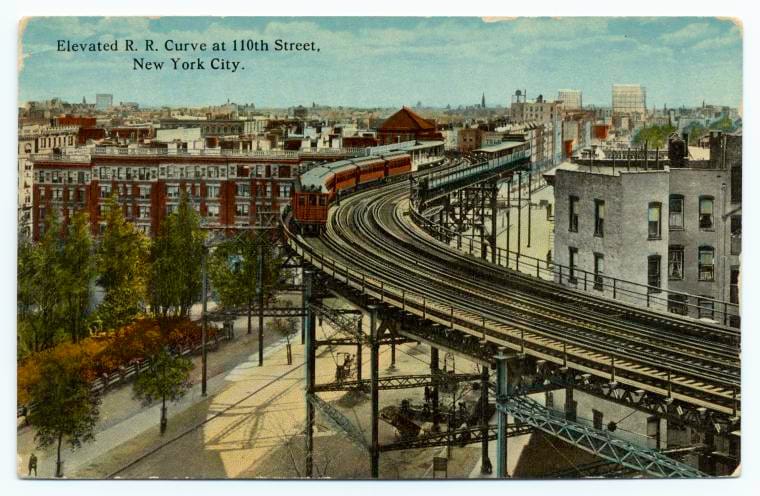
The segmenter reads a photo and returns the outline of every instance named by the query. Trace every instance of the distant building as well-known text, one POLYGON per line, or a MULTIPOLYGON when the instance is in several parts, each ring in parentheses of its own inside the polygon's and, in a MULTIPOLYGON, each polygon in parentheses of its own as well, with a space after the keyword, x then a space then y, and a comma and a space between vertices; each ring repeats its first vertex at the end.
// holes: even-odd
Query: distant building
POLYGON ((638 84, 614 84, 612 88, 612 110, 613 114, 625 114, 629 115, 638 114, 643 117, 646 112, 646 88, 638 84))
POLYGON ((107 110, 113 107, 113 94, 96 94, 96 104, 95 106, 97 110, 107 110))
POLYGON ((524 123, 528 122, 543 123, 549 123, 554 122, 555 118, 561 115, 562 107, 562 103, 558 101, 545 101, 542 95, 538 96, 535 101, 528 101, 519 89, 515 94, 510 107, 510 120, 514 123, 524 123))
POLYGON ((568 89, 561 89, 558 93, 558 100, 562 102, 562 105, 564 109, 569 111, 580 110, 583 108, 582 101, 582 93, 580 90, 568 89))
POLYGON ((414 140, 420 141, 431 140, 443 140, 442 134, 438 132, 434 121, 428 120, 420 116, 407 107, 403 108, 386 119, 377 129, 377 138, 380 145, 390 144, 414 140))
POLYGON ((457 135, 458 151, 461 153, 469 153, 481 147, 482 145, 482 131, 476 127, 466 127, 458 130, 457 135))

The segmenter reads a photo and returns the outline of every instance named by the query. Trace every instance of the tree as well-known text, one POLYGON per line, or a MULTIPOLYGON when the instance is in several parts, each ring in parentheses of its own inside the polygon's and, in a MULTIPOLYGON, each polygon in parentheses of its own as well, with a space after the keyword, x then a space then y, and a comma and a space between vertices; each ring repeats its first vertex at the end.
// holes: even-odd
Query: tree
POLYGON ((635 136, 634 135, 633 143, 637 145, 642 145, 647 144, 649 149, 659 149, 664 147, 667 142, 668 136, 674 132, 676 128, 671 125, 654 125, 639 129, 635 136))
POLYGON ((263 268, 262 283, 264 299, 269 300, 272 296, 279 280, 281 262, 274 245, 265 234, 257 234, 252 231, 247 231, 239 236, 226 241, 216 248, 209 262, 209 275, 213 286, 218 294, 223 306, 229 308, 245 307, 247 311, 248 321, 248 334, 252 333, 252 315, 258 293, 259 269, 258 257, 260 252, 263 259, 263 268))
POLYGON ((19 246, 18 259, 18 282, 19 352, 25 351, 36 352, 52 347, 55 343, 62 325, 61 276, 61 264, 63 243, 61 237, 61 226, 55 210, 51 209, 45 220, 45 226, 42 237, 36 245, 23 243, 19 246))
POLYGON ((131 322, 140 313, 145 299, 148 250, 148 239, 136 229, 134 225, 126 220, 114 194, 107 200, 106 226, 98 248, 97 267, 99 275, 97 282, 105 291, 104 298, 97 310, 97 315, 104 329, 114 329, 131 322))
POLYGON ((71 339, 75 343, 85 335, 85 322, 87 317, 90 301, 90 284, 95 275, 95 261, 93 255, 93 243, 89 228, 88 216, 84 211, 76 213, 66 230, 61 260, 60 281, 64 326, 71 339))
POLYGON ((133 386, 134 396, 142 401, 145 407, 160 398, 162 402, 160 424, 160 432, 162 436, 165 432, 167 423, 167 401, 175 402, 182 398, 190 387, 189 374, 193 367, 192 360, 178 355, 174 355, 167 349, 163 349, 151 358, 149 368, 138 377, 133 386))
MULTIPOLYGON (((275 332, 286 338, 287 364, 292 366, 292 351, 290 339, 298 330, 298 320, 294 317, 289 316, 282 318, 276 318, 271 321, 269 325, 270 330, 275 332)), ((288 301, 283 305, 289 310, 292 306, 292 302, 288 301)))
POLYGON ((187 317, 193 303, 197 301, 201 291, 201 266, 204 248, 203 244, 205 235, 200 226, 200 217, 190 205, 187 194, 183 191, 177 211, 169 215, 162 224, 160 231, 153 243, 150 252, 150 261, 149 296, 152 312, 159 317, 176 316, 187 317))
POLYGON ((73 345, 64 345, 53 352, 45 352, 46 356, 41 360, 39 377, 30 388, 30 402, 33 406, 27 418, 30 424, 36 428, 35 438, 40 449, 57 443, 56 477, 63 477, 61 454, 62 444, 65 438, 73 448, 94 438, 93 430, 98 418, 100 398, 91 390, 91 378, 85 368, 87 357, 73 345))

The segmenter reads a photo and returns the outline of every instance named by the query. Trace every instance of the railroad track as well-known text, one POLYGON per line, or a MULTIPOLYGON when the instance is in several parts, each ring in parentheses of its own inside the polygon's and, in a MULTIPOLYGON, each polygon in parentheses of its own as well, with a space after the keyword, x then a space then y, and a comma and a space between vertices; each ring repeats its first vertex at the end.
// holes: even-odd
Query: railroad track
POLYGON ((491 265, 459 252, 434 239, 415 225, 408 217, 408 186, 402 183, 358 193, 344 199, 339 207, 331 209, 325 232, 321 237, 302 240, 323 260, 330 260, 345 267, 345 274, 337 277, 357 289, 360 272, 362 290, 379 285, 385 302, 487 341, 578 370, 658 393, 727 414, 739 415, 740 372, 738 338, 734 331, 720 327, 681 321, 614 302, 602 302, 546 281, 537 280, 511 270, 491 265))

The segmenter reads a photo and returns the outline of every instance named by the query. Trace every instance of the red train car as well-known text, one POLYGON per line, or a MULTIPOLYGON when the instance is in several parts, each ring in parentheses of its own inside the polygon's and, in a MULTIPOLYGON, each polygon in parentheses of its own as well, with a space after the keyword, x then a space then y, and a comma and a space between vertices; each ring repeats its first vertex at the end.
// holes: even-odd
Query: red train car
POLYGON ((397 176, 411 171, 411 157, 408 153, 397 152, 386 155, 367 157, 342 161, 315 167, 303 174, 296 186, 293 202, 294 221, 306 226, 314 226, 318 228, 326 222, 329 205, 333 202, 338 194, 345 194, 364 187, 370 187, 393 176, 397 176))

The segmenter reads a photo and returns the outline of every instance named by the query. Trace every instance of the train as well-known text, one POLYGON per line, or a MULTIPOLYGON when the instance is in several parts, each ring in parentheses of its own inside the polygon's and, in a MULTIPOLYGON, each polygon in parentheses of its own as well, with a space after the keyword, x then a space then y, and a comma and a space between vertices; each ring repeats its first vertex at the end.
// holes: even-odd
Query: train
POLYGON ((356 158, 317 166, 302 174, 296 186, 292 202, 293 208, 293 219, 302 226, 318 230, 326 223, 328 210, 331 203, 341 195, 395 179, 399 176, 412 171, 412 159, 409 153, 399 151, 381 155, 356 158))

